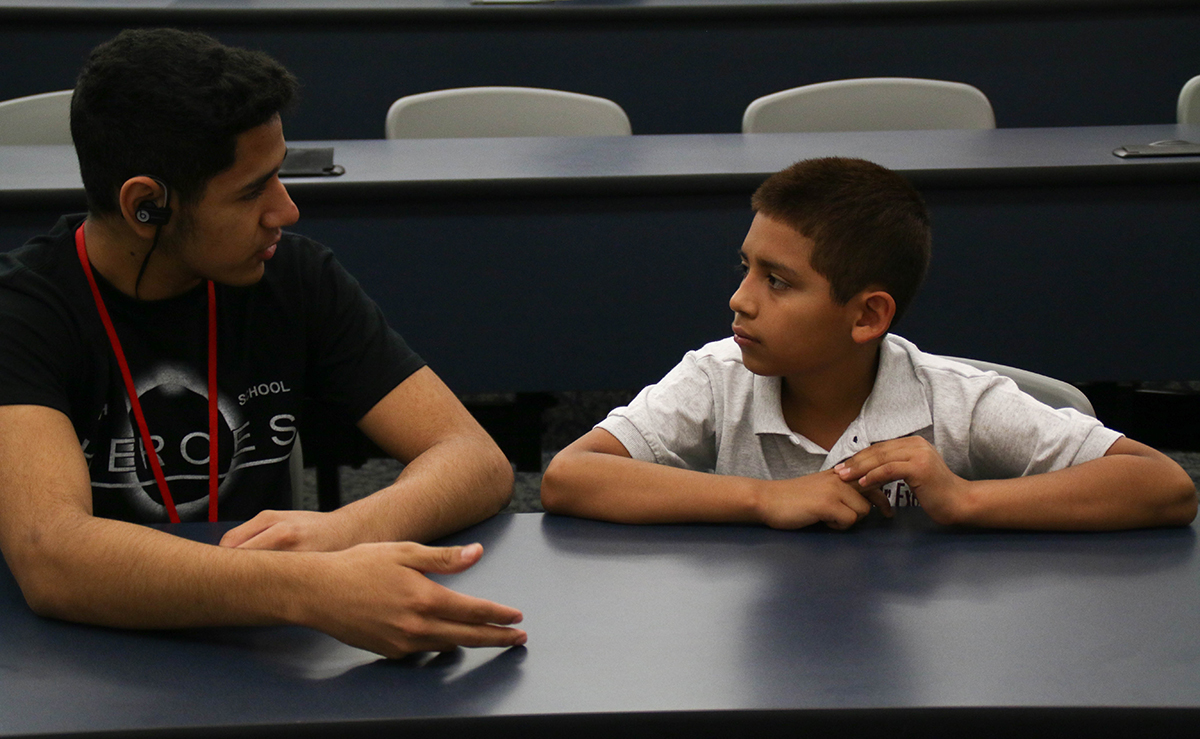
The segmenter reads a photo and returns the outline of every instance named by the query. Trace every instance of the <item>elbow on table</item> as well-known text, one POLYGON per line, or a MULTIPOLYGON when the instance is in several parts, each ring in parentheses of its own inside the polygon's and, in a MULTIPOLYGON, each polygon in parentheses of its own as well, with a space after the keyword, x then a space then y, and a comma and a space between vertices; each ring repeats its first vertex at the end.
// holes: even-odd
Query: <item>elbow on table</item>
POLYGON ((512 465, 498 447, 494 445, 486 457, 485 475, 488 482, 484 487, 488 492, 493 515, 507 506, 512 500, 515 476, 512 465))
POLYGON ((1151 476, 1146 476, 1146 485, 1153 484, 1158 493, 1155 497, 1154 511, 1155 525, 1176 526, 1185 526, 1191 524, 1197 516, 1198 500, 1196 486, 1190 475, 1176 462, 1160 452, 1155 452, 1161 472, 1157 479, 1157 484, 1151 483, 1151 476))
POLYGON ((540 496, 543 508, 549 513, 570 515, 573 511, 570 481, 572 463, 570 452, 560 452, 550 462, 543 474, 541 483, 540 496))
POLYGON ((34 545, 9 559, 9 567, 21 590, 23 596, 30 609, 38 616, 71 620, 79 617, 78 610, 82 604, 76 602, 76 597, 80 589, 73 586, 69 576, 64 575, 64 568, 56 565, 56 553, 34 545))
POLYGON ((1198 504, 1197 490, 1189 475, 1183 472, 1183 479, 1178 480, 1172 487, 1176 494, 1173 498, 1164 508, 1163 523, 1167 525, 1185 526, 1191 524, 1197 516, 1198 504))

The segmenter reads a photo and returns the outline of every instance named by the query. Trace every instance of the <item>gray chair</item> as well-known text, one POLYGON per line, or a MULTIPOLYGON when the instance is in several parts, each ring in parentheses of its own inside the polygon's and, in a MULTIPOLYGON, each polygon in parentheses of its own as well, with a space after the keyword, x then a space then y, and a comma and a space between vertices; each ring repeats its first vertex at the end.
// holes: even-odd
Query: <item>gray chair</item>
POLYGON ((1178 98, 1177 107, 1177 122, 1181 124, 1200 125, 1200 75, 1190 79, 1182 88, 1178 98))
POLYGON ((915 78, 882 77, 838 80, 813 84, 782 91, 756 99, 744 111, 742 133, 949 129, 995 129, 995 117, 989 100, 979 89, 963 83, 915 78))
POLYGON ((618 104, 605 98, 556 90, 520 87, 470 87, 434 91, 402 97, 390 105, 385 122, 385 134, 387 139, 414 138, 522 137, 535 136, 615 136, 632 134, 629 118, 618 104))
POLYGON ((22 97, 0 102, 0 145, 71 144, 70 123, 70 104, 73 90, 63 90, 22 97))
POLYGON ((984 371, 994 371, 1013 380, 1021 390, 1038 400, 1055 408, 1073 408, 1087 415, 1095 416, 1094 408, 1084 393, 1076 387, 1066 382, 1026 370, 979 360, 948 356, 944 358, 973 366, 984 371))

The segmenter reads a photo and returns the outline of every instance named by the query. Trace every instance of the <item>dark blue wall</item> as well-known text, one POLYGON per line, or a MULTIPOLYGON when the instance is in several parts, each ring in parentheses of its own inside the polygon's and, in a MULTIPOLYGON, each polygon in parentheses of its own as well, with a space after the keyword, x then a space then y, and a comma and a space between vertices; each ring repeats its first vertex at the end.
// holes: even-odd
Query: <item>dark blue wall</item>
MULTIPOLYGON (((290 139, 382 138, 385 111, 396 97, 426 90, 469 85, 521 85, 559 88, 612 98, 628 111, 636 134, 740 131, 741 111, 756 97, 800 84, 857 76, 912 76, 958 80, 978 86, 991 98, 1001 127, 1166 123, 1174 121, 1176 97, 1182 84, 1200 71, 1200 4, 1189 7, 905 13, 725 13, 713 15, 626 12, 610 18, 541 12, 442 17, 401 13, 338 21, 288 20, 246 12, 206 20, 206 16, 181 14, 176 25, 206 30, 227 43, 267 50, 294 71, 305 84, 303 104, 287 122, 290 139)), ((151 16, 107 16, 81 23, 77 15, 0 17, 0 99, 69 87, 89 48, 143 17, 148 25, 166 25, 173 16, 161 11, 151 16)))

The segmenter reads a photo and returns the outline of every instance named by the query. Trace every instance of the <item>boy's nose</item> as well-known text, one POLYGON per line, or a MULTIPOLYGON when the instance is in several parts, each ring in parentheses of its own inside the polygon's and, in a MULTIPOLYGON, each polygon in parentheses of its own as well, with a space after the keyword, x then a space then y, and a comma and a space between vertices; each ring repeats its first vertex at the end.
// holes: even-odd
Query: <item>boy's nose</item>
POLYGON ((735 313, 743 315, 752 316, 752 302, 747 294, 746 281, 744 280, 740 283, 738 288, 731 297, 729 302, 729 306, 735 313))

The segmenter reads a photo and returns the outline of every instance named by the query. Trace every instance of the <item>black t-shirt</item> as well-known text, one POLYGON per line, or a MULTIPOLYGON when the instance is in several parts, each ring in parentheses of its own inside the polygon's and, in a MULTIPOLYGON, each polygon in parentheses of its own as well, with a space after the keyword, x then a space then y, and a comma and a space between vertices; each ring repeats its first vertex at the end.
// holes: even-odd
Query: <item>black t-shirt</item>
MULTIPOLYGON (((260 282, 248 287, 216 286, 217 314, 219 512, 223 520, 245 520, 263 509, 290 507, 288 464, 304 396, 319 398, 341 408, 348 419, 360 418, 422 364, 328 249, 300 236, 285 233, 260 282)), ((32 404, 58 409, 71 419, 89 466, 95 515, 147 523, 167 519, 114 356, 75 250, 75 233, 83 215, 63 217, 50 233, 0 257, 0 405, 32 404)), ((127 297, 95 272, 99 288, 122 345, 172 497, 183 520, 205 520, 208 508, 207 287, 203 284, 183 295, 159 301, 140 301, 127 297)))

